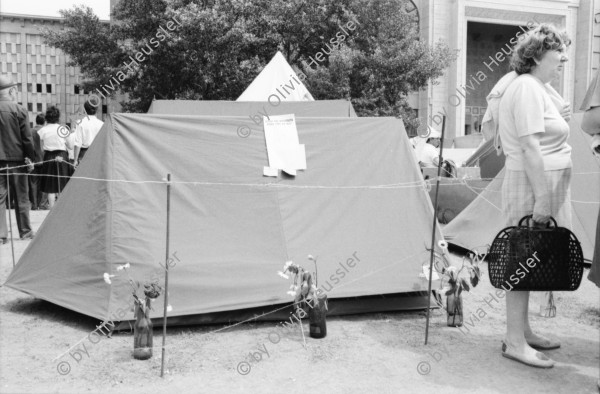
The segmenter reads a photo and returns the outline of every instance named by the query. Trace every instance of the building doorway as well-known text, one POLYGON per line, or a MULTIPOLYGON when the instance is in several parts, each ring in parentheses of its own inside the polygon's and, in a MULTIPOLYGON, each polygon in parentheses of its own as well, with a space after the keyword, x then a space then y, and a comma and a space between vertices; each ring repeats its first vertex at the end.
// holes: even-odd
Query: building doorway
POLYGON ((465 135, 473 134, 480 131, 482 119, 487 106, 486 97, 500 78, 510 71, 509 65, 510 61, 509 55, 512 51, 513 44, 509 41, 521 33, 528 28, 518 26, 476 22, 468 22, 467 24, 467 39, 465 89, 466 94, 465 107, 465 135))

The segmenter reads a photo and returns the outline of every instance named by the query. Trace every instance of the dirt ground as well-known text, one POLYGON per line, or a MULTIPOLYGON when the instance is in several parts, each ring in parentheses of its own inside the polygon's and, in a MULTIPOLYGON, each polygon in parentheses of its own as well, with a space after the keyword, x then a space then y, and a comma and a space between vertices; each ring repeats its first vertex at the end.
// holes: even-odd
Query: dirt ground
MULTIPOLYGON (((247 323, 224 329, 223 325, 168 328, 165 377, 160 379, 161 328, 154 330, 154 357, 146 362, 132 359, 133 338, 131 333, 117 333, 111 339, 87 335, 95 329, 95 320, 5 287, 0 287, 0 393, 145 393, 149 392, 182 393, 325 393, 596 393, 600 367, 600 290, 585 278, 579 290, 572 293, 556 293, 557 314, 556 318, 543 318, 536 314, 540 307, 533 300, 531 307, 532 326, 541 333, 562 340, 562 348, 546 353, 558 363, 550 370, 535 369, 501 357, 500 348, 505 326, 505 308, 503 299, 492 301, 489 295, 493 290, 485 273, 483 282, 470 293, 463 293, 466 325, 462 330, 446 326, 445 311, 432 311, 428 345, 424 345, 425 329, 425 312, 410 312, 360 315, 328 318, 326 339, 313 339, 307 336, 305 349, 299 325, 288 331, 278 328, 276 323, 247 323), (80 340, 75 356, 62 355, 80 340)), ((4 283, 12 268, 11 249, 8 243, 0 247, 0 283, 4 283)), ((18 260, 29 241, 15 240, 15 255, 18 260)), ((47 212, 31 212, 34 229, 39 226, 47 212)), ((305 322, 304 333, 309 331, 305 322)))

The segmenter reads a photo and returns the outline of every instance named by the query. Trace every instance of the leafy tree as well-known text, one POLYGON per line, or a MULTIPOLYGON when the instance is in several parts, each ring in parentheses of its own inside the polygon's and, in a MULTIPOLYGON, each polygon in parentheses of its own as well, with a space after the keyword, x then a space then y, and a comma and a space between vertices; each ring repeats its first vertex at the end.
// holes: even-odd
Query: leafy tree
POLYGON ((48 44, 59 48, 70 56, 73 65, 78 65, 86 77, 85 90, 119 90, 127 95, 127 100, 121 103, 125 111, 145 112, 153 98, 173 99, 235 100, 279 49, 290 63, 307 76, 305 83, 316 99, 350 99, 359 115, 368 116, 381 115, 402 117, 408 129, 419 125, 405 97, 443 74, 444 67, 457 57, 446 45, 440 42, 432 47, 419 40, 414 15, 406 12, 408 0, 121 0, 113 11, 111 24, 99 21, 90 8, 80 7, 61 11, 67 29, 59 32, 45 31, 44 36, 48 44), (175 19, 182 25, 156 46, 157 31, 175 19), (144 61, 133 64, 131 58, 145 48, 144 61), (354 30, 342 29, 350 21, 358 22, 354 30), (320 50, 325 56, 317 63, 311 60, 320 50), (344 30, 344 39, 332 42, 344 30))
POLYGON ((405 10, 406 4, 396 0, 358 0, 353 3, 354 14, 361 25, 351 37, 349 42, 332 52, 325 64, 314 69, 304 69, 308 77, 307 84, 313 95, 321 99, 330 99, 344 97, 351 99, 357 113, 362 116, 397 116, 402 118, 407 129, 415 135, 419 123, 407 102, 407 95, 425 86, 430 79, 434 80, 441 76, 446 65, 455 60, 457 56, 443 42, 439 42, 432 48, 419 39, 414 16, 405 10))

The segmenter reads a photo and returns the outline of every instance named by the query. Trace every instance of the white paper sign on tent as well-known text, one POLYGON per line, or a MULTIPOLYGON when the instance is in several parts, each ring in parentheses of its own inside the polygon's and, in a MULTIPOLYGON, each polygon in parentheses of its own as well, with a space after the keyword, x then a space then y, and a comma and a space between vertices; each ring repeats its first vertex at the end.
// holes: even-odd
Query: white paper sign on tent
POLYGON ((265 167, 263 171, 263 175, 268 176, 277 176, 277 170, 280 169, 290 175, 296 175, 296 170, 306 170, 306 159, 305 146, 300 144, 297 131, 294 114, 277 116, 263 117, 265 136, 269 163, 269 167, 265 167))
POLYGON ((263 169, 263 175, 266 176, 277 177, 278 175, 278 170, 277 168, 273 168, 266 166, 263 169))

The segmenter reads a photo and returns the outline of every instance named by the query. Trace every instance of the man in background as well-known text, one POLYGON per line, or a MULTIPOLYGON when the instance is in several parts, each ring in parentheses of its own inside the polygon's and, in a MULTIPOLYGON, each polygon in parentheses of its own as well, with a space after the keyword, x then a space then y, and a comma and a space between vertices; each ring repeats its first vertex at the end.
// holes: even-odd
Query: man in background
POLYGON ((439 159, 439 148, 441 140, 441 132, 431 127, 429 129, 429 134, 425 143, 422 147, 418 153, 418 159, 422 167, 437 167, 439 159))
POLYGON ((87 116, 75 122, 76 126, 75 132, 74 151, 75 166, 77 166, 81 161, 103 125, 103 122, 98 119, 95 115, 96 109, 88 100, 84 104, 84 108, 87 116))
POLYGON ((17 224, 21 239, 31 239, 35 236, 31 228, 29 216, 30 206, 28 192, 28 173, 34 169, 30 159, 35 157, 35 151, 28 119, 28 113, 24 107, 15 103, 17 96, 17 83, 13 82, 6 76, 0 76, 0 245, 7 243, 8 231, 6 214, 7 210, 5 205, 9 186, 15 202, 14 207, 17 220, 17 224))
MULTIPOLYGON (((29 198, 32 205, 32 210, 37 210, 42 208, 43 204, 43 192, 41 191, 40 184, 41 177, 40 170, 42 166, 41 164, 35 164, 33 172, 29 176, 29 198)), ((45 118, 43 114, 38 114, 36 117, 36 125, 32 130, 32 135, 35 151, 34 163, 39 163, 43 161, 43 152, 40 139, 38 132, 46 123, 45 118)))

